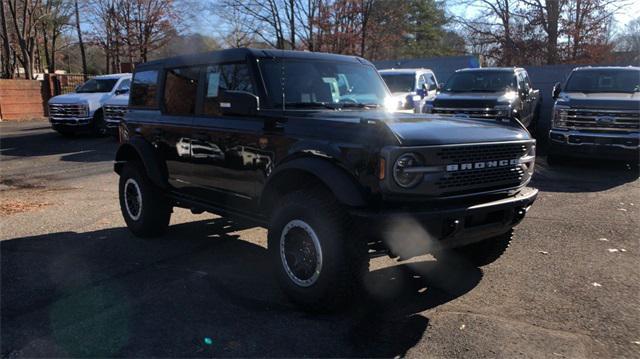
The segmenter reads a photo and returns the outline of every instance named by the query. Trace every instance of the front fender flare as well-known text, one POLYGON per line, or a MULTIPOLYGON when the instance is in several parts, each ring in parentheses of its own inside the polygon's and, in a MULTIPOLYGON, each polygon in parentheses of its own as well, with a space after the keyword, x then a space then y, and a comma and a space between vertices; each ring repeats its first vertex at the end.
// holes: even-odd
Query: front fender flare
POLYGON ((345 205, 353 207, 361 207, 366 205, 365 196, 360 185, 357 183, 356 179, 345 170, 328 159, 307 156, 288 161, 277 167, 265 184, 261 201, 268 197, 269 191, 272 191, 279 181, 286 178, 287 174, 291 174, 297 171, 303 171, 315 177, 327 187, 334 195, 339 202, 345 205))

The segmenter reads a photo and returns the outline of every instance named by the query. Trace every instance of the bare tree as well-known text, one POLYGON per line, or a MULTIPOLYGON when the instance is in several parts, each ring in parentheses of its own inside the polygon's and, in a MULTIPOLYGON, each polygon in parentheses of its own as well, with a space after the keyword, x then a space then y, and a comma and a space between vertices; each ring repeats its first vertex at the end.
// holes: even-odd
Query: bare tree
POLYGON ((69 26, 73 10, 71 1, 66 0, 44 0, 42 11, 43 12, 40 24, 43 49, 48 72, 53 73, 56 67, 56 54, 58 47, 58 42, 59 38, 67 26, 69 26))
POLYGON ((5 0, 0 0, 0 16, 2 20, 1 23, 1 31, 0 38, 2 41, 2 78, 12 78, 14 72, 11 59, 12 55, 12 51, 10 46, 10 42, 9 33, 7 27, 7 21, 8 19, 5 13, 5 0))
POLYGON ((10 17, 13 26, 14 34, 20 52, 16 52, 17 58, 24 70, 24 75, 26 79, 33 79, 34 53, 36 45, 36 29, 39 21, 41 0, 7 0, 10 17))

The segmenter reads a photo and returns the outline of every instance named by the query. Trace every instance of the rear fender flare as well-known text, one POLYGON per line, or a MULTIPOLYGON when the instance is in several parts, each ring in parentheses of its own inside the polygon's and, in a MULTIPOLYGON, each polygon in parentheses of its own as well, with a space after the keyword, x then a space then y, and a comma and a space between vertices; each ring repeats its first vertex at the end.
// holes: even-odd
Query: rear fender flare
POLYGON ((139 161, 143 166, 147 175, 153 184, 161 188, 168 188, 167 177, 167 169, 163 162, 159 160, 152 145, 143 139, 138 137, 132 137, 127 143, 121 144, 117 151, 115 160, 114 169, 116 173, 120 174, 125 162, 132 161, 139 161))

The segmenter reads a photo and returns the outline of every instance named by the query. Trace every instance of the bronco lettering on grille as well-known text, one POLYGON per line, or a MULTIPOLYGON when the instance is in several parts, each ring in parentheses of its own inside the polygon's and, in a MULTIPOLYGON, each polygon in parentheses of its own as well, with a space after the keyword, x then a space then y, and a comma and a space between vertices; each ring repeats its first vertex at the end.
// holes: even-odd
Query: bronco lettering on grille
POLYGON ((491 168, 504 167, 518 164, 518 159, 512 159, 510 160, 488 161, 470 163, 450 164, 446 166, 446 171, 451 172, 469 170, 478 169, 491 168))

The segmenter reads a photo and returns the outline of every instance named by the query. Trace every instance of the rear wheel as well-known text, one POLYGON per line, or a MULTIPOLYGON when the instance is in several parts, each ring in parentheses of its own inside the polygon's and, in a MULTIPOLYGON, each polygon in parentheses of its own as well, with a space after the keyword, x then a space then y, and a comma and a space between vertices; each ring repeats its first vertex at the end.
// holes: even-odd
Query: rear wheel
POLYGON ((136 236, 143 237, 156 237, 161 235, 166 232, 170 219, 172 211, 172 207, 165 197, 150 181, 147 177, 142 165, 136 162, 129 162, 125 164, 120 176, 119 187, 119 192, 121 211, 128 227, 136 236))
POLYGON ((349 218, 344 210, 325 189, 307 191, 298 191, 285 195, 273 213, 269 228, 268 241, 269 253, 275 268, 277 280, 290 300, 305 310, 326 312, 338 309, 349 302, 367 270, 368 262, 366 242, 359 240, 359 236, 352 234, 349 218))

